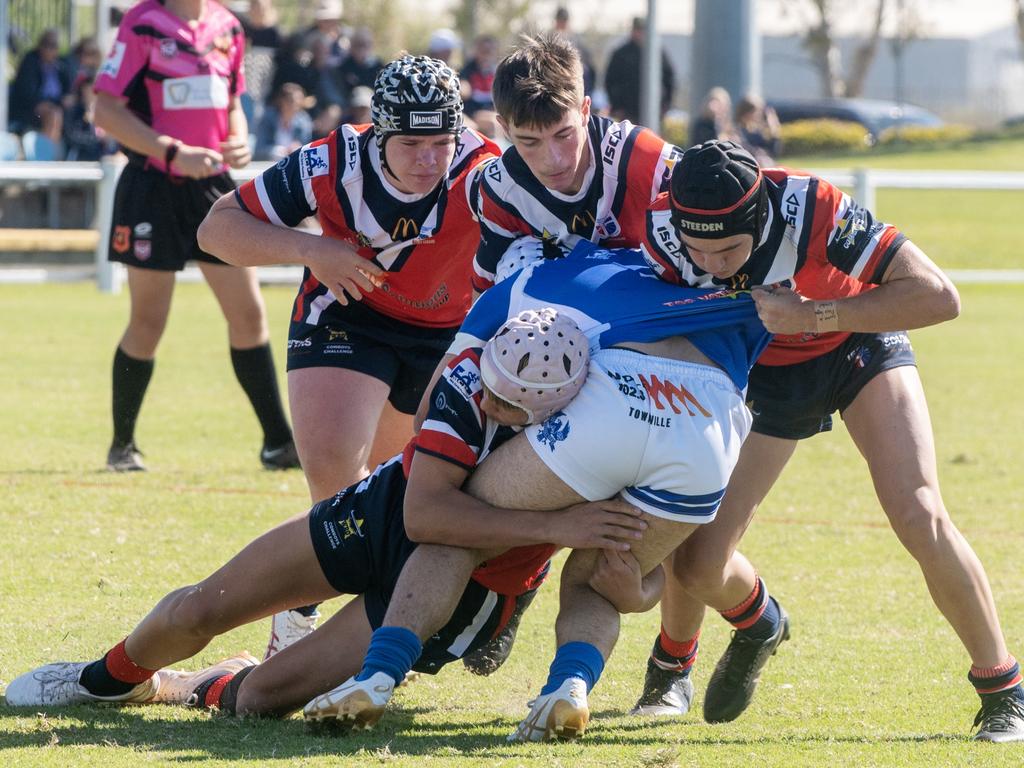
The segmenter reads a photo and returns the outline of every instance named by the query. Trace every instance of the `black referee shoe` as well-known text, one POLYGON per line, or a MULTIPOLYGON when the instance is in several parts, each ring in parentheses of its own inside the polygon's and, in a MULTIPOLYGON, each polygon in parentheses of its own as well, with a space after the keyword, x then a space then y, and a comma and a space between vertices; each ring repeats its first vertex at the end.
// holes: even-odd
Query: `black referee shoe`
POLYGON ((296 448, 293 440, 290 440, 286 443, 274 448, 264 446, 260 452, 260 460, 264 468, 268 470, 280 470, 300 468, 300 463, 296 448))
POLYGON ((142 454, 133 441, 126 444, 113 443, 108 452, 106 467, 109 471, 118 472, 147 471, 142 459, 142 454))
POLYGON ((768 638, 761 640, 749 638, 734 630, 731 642, 717 664, 708 684, 704 699, 703 713, 705 721, 709 723, 727 722, 736 719, 750 704, 762 671, 771 656, 775 654, 778 646, 790 636, 788 615, 779 606, 780 621, 776 632, 768 638))

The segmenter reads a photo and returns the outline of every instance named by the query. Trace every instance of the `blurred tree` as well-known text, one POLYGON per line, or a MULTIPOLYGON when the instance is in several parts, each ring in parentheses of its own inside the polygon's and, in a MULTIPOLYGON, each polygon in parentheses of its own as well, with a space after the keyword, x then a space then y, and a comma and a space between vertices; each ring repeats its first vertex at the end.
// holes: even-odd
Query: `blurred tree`
POLYGON ((532 0, 455 0, 452 9, 457 30, 467 44, 471 43, 474 37, 483 33, 491 33, 504 40, 510 35, 515 34, 523 30, 526 23, 532 0))
POLYGON ((1011 0, 1014 4, 1018 37, 1022 47, 1022 55, 1024 55, 1024 0, 1011 0))
MULTIPOLYGON (((777 0, 782 14, 796 18, 803 29, 804 44, 819 74, 822 95, 833 97, 856 97, 862 95, 868 73, 877 53, 882 38, 883 26, 896 29, 892 39, 894 52, 898 57, 909 42, 922 36, 926 26, 922 0, 862 0, 855 8, 855 19, 850 19, 854 9, 850 3, 837 0, 777 0), (849 66, 844 70, 836 29, 840 21, 868 21, 869 26, 855 46, 849 66)), ((1024 4, 1024 0, 1012 0, 1020 7, 1024 4)))

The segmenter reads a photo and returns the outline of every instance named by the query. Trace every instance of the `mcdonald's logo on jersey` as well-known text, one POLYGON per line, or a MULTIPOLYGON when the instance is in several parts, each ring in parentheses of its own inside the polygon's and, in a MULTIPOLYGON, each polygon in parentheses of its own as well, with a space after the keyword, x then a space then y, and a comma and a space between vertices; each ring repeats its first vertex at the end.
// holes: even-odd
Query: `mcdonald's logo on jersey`
POLYGON ((414 238, 419 235, 419 226, 413 219, 405 217, 400 217, 395 224, 391 233, 391 239, 396 242, 407 240, 414 238))
POLYGON ((595 219, 592 213, 587 210, 581 213, 573 214, 568 231, 573 234, 585 234, 589 235, 595 223, 595 219))
POLYGON ((748 290, 749 288, 750 276, 745 273, 737 273, 729 278, 729 284, 731 289, 736 290, 748 290))
POLYGON ((675 414, 680 415, 682 411, 677 402, 685 408, 689 416, 695 416, 696 412, 689 407, 691 403, 699 413, 706 417, 710 417, 710 412, 705 409, 688 390, 669 381, 662 381, 657 376, 652 374, 649 381, 644 375, 639 374, 640 380, 655 406, 660 410, 665 410, 666 406, 662 404, 661 397, 664 396, 665 401, 675 414))

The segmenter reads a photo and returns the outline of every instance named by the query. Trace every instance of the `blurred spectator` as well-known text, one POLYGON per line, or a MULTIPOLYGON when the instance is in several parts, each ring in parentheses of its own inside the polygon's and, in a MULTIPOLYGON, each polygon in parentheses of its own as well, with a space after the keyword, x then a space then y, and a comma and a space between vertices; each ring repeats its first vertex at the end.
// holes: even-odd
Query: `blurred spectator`
POLYGON ((62 126, 62 103, 71 90, 73 74, 59 55, 59 37, 57 29, 46 29, 40 36, 36 47, 26 53, 19 66, 9 92, 9 130, 22 135, 27 131, 37 131, 54 142, 60 142, 62 126))
POLYGON ((319 74, 312 65, 314 56, 311 46, 310 34, 298 32, 289 36, 279 50, 277 62, 271 87, 268 93, 276 93, 283 84, 288 82, 300 84, 307 94, 312 94, 316 92, 319 80, 319 74))
POLYGON ((579 54, 583 69, 584 95, 591 95, 595 87, 596 75, 592 57, 589 51, 582 43, 578 36, 570 30, 570 17, 568 9, 560 5, 556 10, 554 20, 554 30, 568 38, 576 48, 579 54))
POLYGON ((472 117, 466 117, 467 126, 474 128, 488 138, 496 141, 501 145, 499 133, 499 126, 497 122, 497 114, 494 110, 484 109, 478 109, 474 112, 472 117))
POLYGON ((441 28, 434 31, 431 35, 428 44, 427 55, 445 62, 450 65, 456 52, 461 50, 462 44, 461 38, 452 30, 448 28, 441 28))
POLYGON ((348 108, 339 122, 356 125, 367 124, 371 123, 371 109, 373 89, 362 84, 353 88, 348 101, 348 108))
POLYGON ((739 142, 746 150, 752 154, 762 168, 773 166, 781 148, 780 125, 775 111, 764 103, 763 99, 755 94, 747 94, 738 103, 735 110, 735 119, 739 142))
MULTIPOLYGON (((240 18, 249 46, 276 50, 282 45, 283 36, 278 26, 278 13, 271 0, 250 0, 248 13, 240 18)), ((249 77, 247 72, 247 85, 249 77)))
POLYGON ((72 76, 72 90, 76 89, 79 79, 88 77, 94 78, 98 71, 103 59, 103 54, 93 37, 88 36, 83 38, 73 47, 71 53, 65 58, 65 67, 72 76))
POLYGON ((299 84, 285 82, 274 94, 263 115, 256 132, 255 160, 279 160, 313 139, 313 121, 306 109, 311 106, 310 99, 299 84))
POLYGON ((63 127, 63 135, 65 150, 64 159, 71 161, 97 161, 103 156, 117 152, 117 143, 99 133, 94 123, 94 112, 96 97, 93 87, 95 74, 81 74, 76 81, 73 92, 73 102, 66 112, 63 127))
POLYGON ((313 13, 314 25, 307 31, 321 35, 327 40, 327 60, 326 65, 333 68, 339 66, 347 54, 348 44, 347 36, 342 25, 343 5, 341 0, 316 0, 313 13))
POLYGON ((312 73, 311 89, 306 92, 315 97, 315 103, 309 112, 314 118, 319 116, 321 112, 333 106, 340 110, 346 101, 344 85, 342 81, 339 68, 331 64, 333 56, 331 52, 332 41, 330 37, 319 32, 313 32, 310 38, 311 61, 309 67, 312 73))
MULTIPOLYGON (((606 70, 605 81, 612 117, 618 120, 626 119, 634 123, 639 123, 640 117, 641 79, 643 52, 645 41, 646 22, 642 17, 635 17, 632 23, 629 39, 625 44, 613 51, 606 70)), ((670 105, 674 87, 674 70, 663 49, 661 55, 661 75, 660 116, 664 115, 670 105)), ((659 126, 649 126, 657 131, 659 126)))
POLYGON ((690 127, 690 141, 692 145, 700 144, 712 140, 719 140, 738 141, 739 137, 732 122, 732 104, 730 95, 724 88, 716 86, 710 89, 705 97, 698 115, 693 121, 690 127))
POLYGON ((353 90, 358 87, 368 87, 372 89, 378 73, 383 68, 383 63, 374 51, 374 38, 371 30, 365 27, 359 27, 353 33, 350 39, 349 52, 338 68, 338 76, 343 98, 346 104, 350 100, 353 90))
POLYGON ((494 112, 494 104, 491 92, 498 60, 498 52, 499 42, 494 35, 480 35, 473 41, 473 51, 471 57, 459 73, 461 82, 465 114, 473 119, 476 112, 483 110, 494 112))

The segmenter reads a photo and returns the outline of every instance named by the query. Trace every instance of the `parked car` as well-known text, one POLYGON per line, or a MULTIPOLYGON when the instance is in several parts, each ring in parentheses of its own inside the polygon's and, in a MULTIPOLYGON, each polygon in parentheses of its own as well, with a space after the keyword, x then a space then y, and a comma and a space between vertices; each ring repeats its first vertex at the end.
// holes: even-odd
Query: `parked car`
POLYGON ((914 105, 882 100, 864 99, 837 99, 775 99, 768 102, 782 123, 800 120, 829 119, 858 123, 867 130, 873 141, 877 141, 882 132, 889 128, 910 125, 932 127, 943 126, 943 120, 935 114, 914 105))

